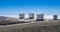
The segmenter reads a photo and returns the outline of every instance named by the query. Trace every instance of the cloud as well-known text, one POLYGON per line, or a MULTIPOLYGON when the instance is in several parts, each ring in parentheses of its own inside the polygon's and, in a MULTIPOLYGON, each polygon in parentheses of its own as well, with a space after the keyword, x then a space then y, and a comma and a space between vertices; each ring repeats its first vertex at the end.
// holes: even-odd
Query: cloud
POLYGON ((0 16, 11 17, 18 17, 18 15, 2 15, 0 16))
MULTIPOLYGON (((44 20, 45 18, 49 19, 53 19, 53 15, 44 15, 44 20)), ((19 15, 2 15, 0 16, 11 17, 15 17, 19 18, 19 15)), ((29 15, 25 15, 25 18, 29 18, 29 15)), ((60 19, 60 15, 58 15, 58 19, 60 19)), ((36 16, 35 14, 35 18, 36 20, 36 16)))
POLYGON ((53 18, 53 16, 51 15, 45 15, 44 18, 54 19, 53 18))

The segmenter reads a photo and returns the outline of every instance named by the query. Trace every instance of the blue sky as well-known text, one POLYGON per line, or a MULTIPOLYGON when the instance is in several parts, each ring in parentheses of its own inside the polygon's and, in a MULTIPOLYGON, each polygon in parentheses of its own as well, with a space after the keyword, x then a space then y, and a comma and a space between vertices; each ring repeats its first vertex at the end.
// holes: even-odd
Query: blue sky
POLYGON ((35 14, 39 13, 43 13, 47 15, 54 15, 55 14, 60 15, 60 0, 0 0, 0 15, 2 16, 3 15, 7 15, 11 16, 11 15, 15 16, 19 14, 20 13, 25 13, 26 14, 31 13, 35 13, 35 14))

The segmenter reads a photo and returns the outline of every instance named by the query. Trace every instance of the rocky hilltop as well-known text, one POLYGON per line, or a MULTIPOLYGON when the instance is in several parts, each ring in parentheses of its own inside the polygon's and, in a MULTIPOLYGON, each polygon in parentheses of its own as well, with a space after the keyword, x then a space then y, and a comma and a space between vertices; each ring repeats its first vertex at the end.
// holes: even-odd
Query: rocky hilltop
POLYGON ((41 21, 35 22, 23 23, 19 24, 7 25, 0 26, 0 32, 60 32, 60 20, 50 20, 46 21, 41 21))

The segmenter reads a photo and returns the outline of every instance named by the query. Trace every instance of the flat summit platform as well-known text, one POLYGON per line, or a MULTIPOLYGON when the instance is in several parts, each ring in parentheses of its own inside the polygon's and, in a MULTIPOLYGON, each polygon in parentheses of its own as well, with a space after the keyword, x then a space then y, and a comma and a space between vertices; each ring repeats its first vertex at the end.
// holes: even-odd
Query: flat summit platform
POLYGON ((4 25, 0 26, 0 32, 60 32, 60 20, 50 20, 48 21, 40 21, 36 22, 38 21, 34 22, 24 23, 18 24, 8 25, 4 25))

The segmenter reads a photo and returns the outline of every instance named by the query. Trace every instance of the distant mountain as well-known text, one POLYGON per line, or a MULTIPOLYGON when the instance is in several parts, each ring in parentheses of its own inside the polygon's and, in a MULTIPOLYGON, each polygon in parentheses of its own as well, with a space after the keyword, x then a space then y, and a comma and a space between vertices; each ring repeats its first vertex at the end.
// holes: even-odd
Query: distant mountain
POLYGON ((2 20, 10 17, 0 16, 0 20, 2 20))

